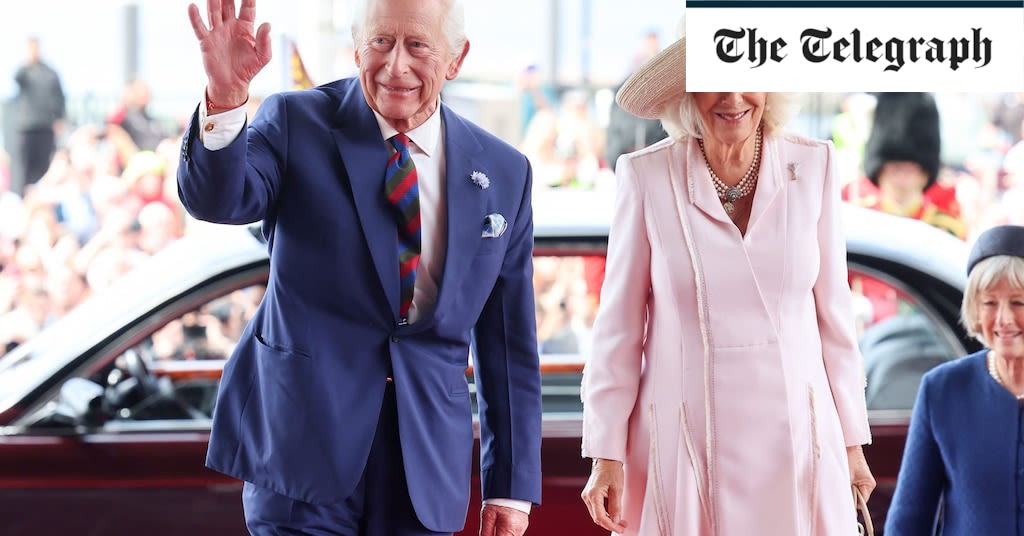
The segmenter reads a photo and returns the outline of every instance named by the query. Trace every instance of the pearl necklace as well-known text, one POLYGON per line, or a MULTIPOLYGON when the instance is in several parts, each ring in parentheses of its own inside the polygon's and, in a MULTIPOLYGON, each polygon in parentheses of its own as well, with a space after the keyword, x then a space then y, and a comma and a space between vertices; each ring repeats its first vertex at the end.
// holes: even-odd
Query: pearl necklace
MULTIPOLYGON (((990 351, 987 357, 987 363, 988 371, 995 381, 1004 387, 1008 387, 1003 381, 1001 376, 998 370, 994 354, 990 351)), ((1018 401, 1024 401, 1024 393, 1015 395, 1018 401)))
POLYGON ((755 140, 754 153, 751 165, 738 183, 734 186, 728 186, 719 178, 712 168, 706 153, 703 138, 697 138, 698 144, 704 157, 706 165, 718 196, 722 203, 726 213, 732 216, 735 211, 735 201, 751 193, 757 181, 758 175, 755 171, 759 168, 763 135, 762 131, 759 127, 755 140))

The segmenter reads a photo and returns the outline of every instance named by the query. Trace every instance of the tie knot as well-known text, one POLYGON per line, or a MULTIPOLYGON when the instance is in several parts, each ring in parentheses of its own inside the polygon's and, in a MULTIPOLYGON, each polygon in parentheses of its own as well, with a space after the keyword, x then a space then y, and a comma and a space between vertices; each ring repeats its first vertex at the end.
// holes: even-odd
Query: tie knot
POLYGON ((408 151, 409 137, 404 133, 399 133, 388 139, 397 152, 403 153, 408 151))

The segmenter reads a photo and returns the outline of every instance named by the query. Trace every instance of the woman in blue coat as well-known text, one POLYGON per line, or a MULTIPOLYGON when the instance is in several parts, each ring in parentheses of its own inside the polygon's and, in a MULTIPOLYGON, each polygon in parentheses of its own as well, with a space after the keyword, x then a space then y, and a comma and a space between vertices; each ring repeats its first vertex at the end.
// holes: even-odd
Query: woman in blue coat
POLYGON ((886 536, 933 535, 941 515, 941 535, 1024 536, 1024 227, 1006 225, 989 229, 978 238, 968 259, 968 280, 961 311, 964 326, 987 347, 982 351, 937 367, 924 376, 910 423, 910 430, 894 496, 885 527, 886 536))

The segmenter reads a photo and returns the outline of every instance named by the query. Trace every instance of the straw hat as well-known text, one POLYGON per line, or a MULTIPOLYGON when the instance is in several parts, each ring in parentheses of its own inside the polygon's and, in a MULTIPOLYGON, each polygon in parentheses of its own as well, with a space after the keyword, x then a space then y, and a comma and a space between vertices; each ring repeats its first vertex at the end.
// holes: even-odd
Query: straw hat
POLYGON ((685 71, 685 55, 686 47, 684 31, 686 26, 682 18, 677 25, 677 40, 648 60, 626 80, 616 94, 616 101, 621 108, 636 116, 647 119, 660 119, 665 105, 686 92, 685 71))

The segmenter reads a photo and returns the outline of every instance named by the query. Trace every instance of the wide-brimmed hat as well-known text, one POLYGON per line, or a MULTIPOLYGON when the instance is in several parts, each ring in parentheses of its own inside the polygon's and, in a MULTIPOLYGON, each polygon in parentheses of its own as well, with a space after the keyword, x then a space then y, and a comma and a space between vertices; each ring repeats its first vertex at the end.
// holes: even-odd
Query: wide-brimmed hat
POLYGON ((685 65, 686 40, 684 34, 685 24, 682 18, 677 26, 677 40, 642 64, 622 85, 616 95, 616 101, 621 108, 636 116, 647 119, 660 119, 666 105, 686 92, 685 65))

